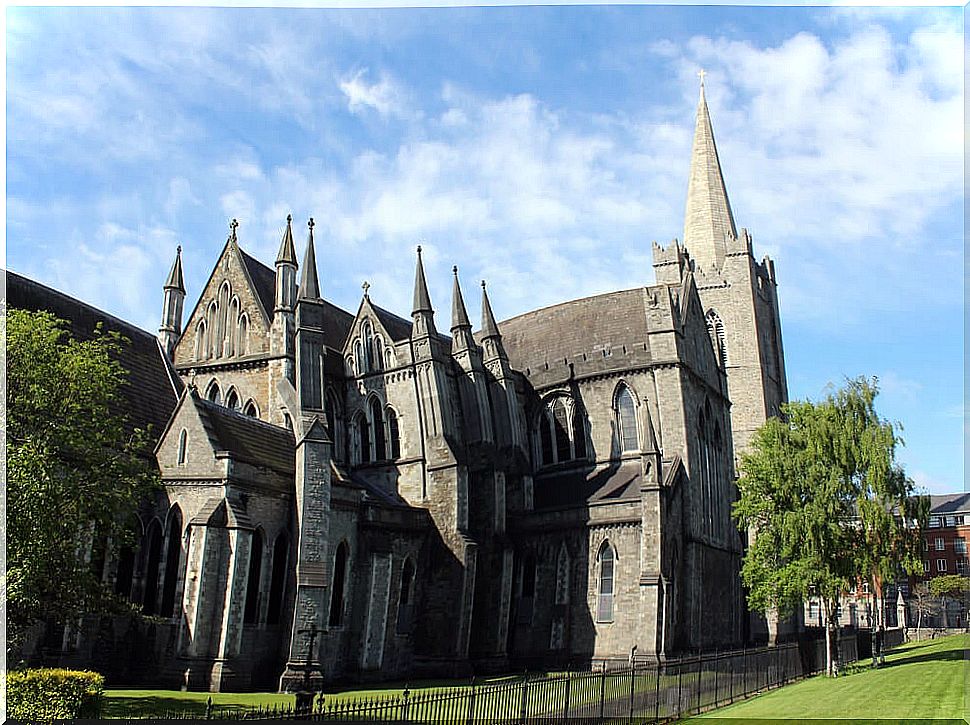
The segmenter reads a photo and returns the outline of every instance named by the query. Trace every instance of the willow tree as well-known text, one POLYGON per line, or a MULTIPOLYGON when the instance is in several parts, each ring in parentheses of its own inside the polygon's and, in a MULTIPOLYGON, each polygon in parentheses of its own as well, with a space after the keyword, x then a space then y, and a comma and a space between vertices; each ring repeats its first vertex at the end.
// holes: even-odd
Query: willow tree
POLYGON ((785 404, 781 418, 771 418, 754 434, 749 451, 741 457, 740 496, 733 509, 739 525, 754 532, 753 542, 745 555, 741 575, 749 591, 749 607, 760 611, 777 610, 782 617, 791 614, 809 595, 817 595, 821 601, 826 633, 826 672, 835 675, 839 669, 833 646, 839 600, 852 583, 878 575, 881 583, 899 563, 910 567, 910 553, 915 550, 911 504, 912 484, 894 462, 896 431, 874 414, 875 382, 859 378, 817 403, 807 401, 785 404))

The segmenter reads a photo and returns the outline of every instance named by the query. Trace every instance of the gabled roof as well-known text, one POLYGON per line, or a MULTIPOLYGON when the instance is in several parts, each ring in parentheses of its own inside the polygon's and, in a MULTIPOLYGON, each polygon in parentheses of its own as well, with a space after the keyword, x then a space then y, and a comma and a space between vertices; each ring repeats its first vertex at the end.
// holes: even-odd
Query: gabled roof
POLYGON ((120 412, 126 415, 130 426, 144 429, 151 426, 151 441, 156 444, 176 406, 183 384, 171 367, 155 336, 131 324, 60 292, 8 270, 6 274, 7 307, 36 311, 45 310, 67 321, 70 334, 80 340, 92 340, 97 323, 101 322, 105 330, 118 332, 130 341, 121 353, 120 362, 128 372, 128 384, 123 387, 121 393, 123 401, 120 412))
POLYGON ((258 299, 267 318, 272 320, 275 303, 275 292, 276 276, 275 271, 255 259, 239 248, 239 252, 252 282, 258 299))
POLYGON ((191 390, 190 395, 215 449, 228 452, 233 459, 259 466, 267 467, 282 474, 292 476, 295 470, 295 443, 292 431, 237 412, 203 399, 191 390))
POLYGON ((930 514, 935 515, 950 514, 958 512, 970 511, 970 493, 958 493, 954 494, 930 495, 930 514))

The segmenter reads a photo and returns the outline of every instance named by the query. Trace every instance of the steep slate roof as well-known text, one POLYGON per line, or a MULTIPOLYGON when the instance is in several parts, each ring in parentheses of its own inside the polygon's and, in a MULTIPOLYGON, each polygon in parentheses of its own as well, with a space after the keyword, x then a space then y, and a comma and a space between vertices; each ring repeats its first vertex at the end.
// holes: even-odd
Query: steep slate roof
POLYGON ((394 341, 399 341, 409 339, 413 323, 385 309, 371 303, 373 309, 379 320, 394 341))
POLYGON ((534 490, 534 505, 536 509, 559 508, 578 506, 602 501, 635 500, 639 499, 639 488, 641 477, 641 467, 638 461, 624 462, 618 466, 589 472, 583 471, 568 471, 536 475, 534 490))
POLYGON ((254 286, 258 298, 268 318, 272 320, 275 304, 275 294, 276 272, 246 253, 240 247, 239 251, 254 286))
POLYGON ((603 348, 617 348, 645 343, 649 333, 644 305, 644 292, 642 288, 634 288, 570 301, 526 313, 498 324, 498 328, 511 363, 517 370, 538 369, 546 362, 562 363, 563 359, 586 355, 602 355, 603 348))
POLYGON ((949 514, 965 511, 970 511, 970 493, 958 493, 954 494, 930 495, 930 513, 934 515, 949 514))
POLYGON ((116 331, 129 340, 120 357, 120 362, 128 372, 128 384, 121 389, 123 403, 119 412, 126 414, 130 426, 146 429, 151 425, 151 441, 156 443, 176 406, 183 384, 170 366, 155 335, 69 296, 8 270, 6 274, 7 307, 36 311, 45 310, 68 322, 68 330, 77 340, 93 339, 96 325, 101 321, 105 330, 116 331))
POLYGON ((192 398, 210 438, 217 449, 229 452, 234 459, 255 465, 268 467, 280 473, 292 476, 295 470, 295 443, 292 431, 276 426, 205 400, 194 394, 192 398))

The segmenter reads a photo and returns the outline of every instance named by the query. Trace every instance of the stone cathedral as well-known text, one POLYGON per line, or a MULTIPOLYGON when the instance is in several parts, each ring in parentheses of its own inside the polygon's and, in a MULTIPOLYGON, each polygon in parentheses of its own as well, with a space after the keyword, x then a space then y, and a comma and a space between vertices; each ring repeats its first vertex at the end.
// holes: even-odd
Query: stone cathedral
POLYGON ((180 253, 166 282, 158 348, 171 382, 171 411, 155 449, 165 491, 140 517, 143 546, 107 564, 105 578, 158 619, 135 648, 148 653, 153 682, 198 689, 288 688, 300 680, 308 657, 314 664, 314 682, 482 672, 537 666, 654 656, 739 644, 750 636, 739 571, 744 539, 731 521, 736 453, 788 397, 773 262, 755 260, 750 234, 737 230, 724 183, 702 83, 690 167, 683 241, 653 248, 655 284, 573 300, 496 322, 483 282, 477 331, 455 268, 449 317, 435 313, 418 247, 410 318, 393 314, 365 291, 356 312, 332 305, 318 276, 312 220, 299 264, 292 221, 288 218, 273 269, 243 252, 235 225, 197 302, 187 310, 180 253))

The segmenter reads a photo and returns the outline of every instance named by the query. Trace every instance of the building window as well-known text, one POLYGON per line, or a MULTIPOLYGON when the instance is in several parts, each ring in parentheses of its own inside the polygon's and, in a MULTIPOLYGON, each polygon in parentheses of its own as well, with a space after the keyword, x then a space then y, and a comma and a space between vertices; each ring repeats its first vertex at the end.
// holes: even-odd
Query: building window
POLYGON ((936 537, 935 540, 935 551, 945 551, 945 543, 943 537, 936 537))
POLYGON ((248 340, 249 324, 247 315, 244 313, 239 317, 238 332, 237 355, 240 356, 245 356, 248 352, 248 340))
POLYGON ((928 560, 924 560, 923 563, 923 567, 924 573, 928 573, 930 570, 930 563, 928 560))
POLYGON ((585 459, 587 455, 585 424, 585 417, 580 407, 572 398, 565 396, 557 396, 548 400, 537 420, 537 452, 542 465, 550 465, 578 459, 585 459))
POLYGON ((285 589, 287 564, 289 549, 289 541, 285 532, 280 532, 274 543, 270 587, 266 618, 267 624, 276 625, 280 623, 285 589))
POLYGON ((144 575, 143 613, 147 615, 155 614, 157 610, 158 580, 160 563, 162 538, 161 524, 155 518, 149 526, 145 539, 145 543, 143 549, 146 555, 145 576, 144 575))
POLYGON ((170 514, 167 540, 165 568, 160 614, 164 617, 172 617, 175 613, 175 603, 177 582, 181 567, 181 552, 182 518, 179 508, 175 505, 170 514))
POLYGON ((401 457, 400 434, 396 412, 390 406, 386 410, 386 416, 388 431, 388 436, 390 444, 390 455, 391 459, 396 460, 401 457))
POLYGON ((234 388, 230 388, 226 396, 225 407, 235 411, 238 411, 240 407, 240 402, 238 394, 234 388))
POLYGON ((376 398, 371 400, 370 408, 372 429, 374 433, 374 461, 386 460, 387 456, 386 445, 386 434, 381 405, 380 401, 376 398))
POLYGON ((960 554, 966 554, 967 552, 966 540, 962 538, 956 538, 954 541, 954 549, 955 553, 960 554))
POLYGON ((937 559, 937 572, 947 572, 947 560, 942 558, 937 559))
POLYGON ((726 366, 728 360, 725 333, 723 322, 715 310, 710 309, 705 317, 708 330, 715 353, 716 358, 721 366, 726 366))
POLYGON ((366 463, 370 462, 370 432, 367 417, 363 412, 359 412, 355 419, 356 437, 356 463, 366 463))
POLYGON ((929 548, 929 541, 928 539, 924 539, 923 544, 923 550, 928 552, 929 548))
POLYGON ((522 558, 518 572, 517 589, 516 623, 522 625, 529 625, 533 622, 534 600, 536 588, 536 561, 533 553, 526 553, 522 558))
POLYGON ((958 526, 963 525, 964 525, 964 515, 957 515, 955 516, 954 517, 954 525, 958 526))
POLYGON ((402 571, 401 585, 399 597, 396 631, 400 634, 409 634, 412 630, 412 609, 413 589, 415 569, 410 558, 406 558, 404 563, 402 571))
POLYGON ((222 400, 221 393, 217 380, 212 380, 207 388, 205 396, 208 401, 213 403, 220 404, 222 400))
POLYGON ((259 412, 257 407, 254 401, 251 399, 247 401, 247 402, 243 409, 244 414, 250 417, 257 418, 259 417, 259 412))
POLYGON ((186 463, 187 455, 187 429, 181 429, 179 436, 177 458, 177 465, 183 465, 186 463))
POLYGON ((253 532, 248 573, 246 594, 243 620, 244 624, 255 624, 258 619, 258 615, 263 549, 263 534, 261 529, 257 529, 253 532))
POLYGON ((629 388, 621 384, 617 391, 615 408, 619 447, 621 452, 639 451, 636 414, 636 403, 629 388))
POLYGON ((608 541, 601 546, 598 557, 599 571, 598 583, 597 622, 606 623, 612 622, 614 617, 614 552, 608 541))
POLYGON ((931 516, 929 519, 929 528, 937 528, 941 526, 940 517, 936 516, 931 516))
POLYGON ((956 569, 958 574, 966 576, 968 572, 968 560, 965 558, 959 558, 956 562, 956 569))
POLYGON ((328 623, 330 627, 341 627, 343 622, 344 594, 349 553, 349 548, 346 542, 341 542, 337 548, 333 573, 331 603, 328 623))

